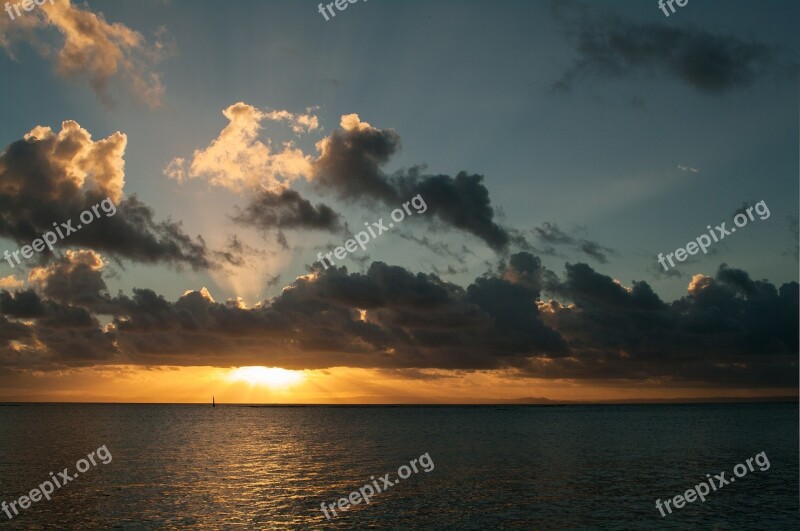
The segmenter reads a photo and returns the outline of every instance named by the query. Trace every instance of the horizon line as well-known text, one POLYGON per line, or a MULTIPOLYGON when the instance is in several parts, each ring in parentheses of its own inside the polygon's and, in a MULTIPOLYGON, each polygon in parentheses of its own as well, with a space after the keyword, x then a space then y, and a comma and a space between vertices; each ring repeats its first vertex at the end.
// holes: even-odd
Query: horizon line
MULTIPOLYGON (((680 404, 684 405, 701 404, 705 405, 735 403, 800 403, 800 396, 766 396, 764 397, 730 397, 684 398, 615 399, 595 400, 556 400, 541 398, 499 399, 492 401, 482 400, 455 402, 318 402, 311 403, 295 402, 215 402, 219 406, 300 407, 343 407, 436 406, 542 406, 577 405, 659 405, 680 404)), ((29 405, 64 405, 68 404, 83 405, 208 405, 208 402, 126 402, 104 401, 0 401, 0 406, 29 405)))

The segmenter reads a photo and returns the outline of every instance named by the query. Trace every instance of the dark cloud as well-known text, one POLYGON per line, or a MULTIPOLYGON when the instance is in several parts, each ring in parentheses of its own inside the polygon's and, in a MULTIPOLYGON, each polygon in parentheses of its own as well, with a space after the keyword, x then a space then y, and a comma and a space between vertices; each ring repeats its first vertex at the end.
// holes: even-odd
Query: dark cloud
POLYGON ((567 244, 575 244, 575 239, 562 231, 556 223, 544 222, 542 227, 535 227, 534 231, 540 241, 554 245, 567 244))
POLYGON ((654 23, 638 24, 614 17, 589 17, 583 12, 571 12, 567 9, 557 13, 569 25, 571 36, 575 41, 578 58, 573 66, 553 86, 553 90, 568 91, 579 82, 592 77, 621 78, 637 75, 650 76, 656 74, 678 80, 703 93, 718 94, 740 87, 748 86, 768 74, 783 73, 795 78, 797 74, 797 64, 781 64, 781 54, 769 45, 728 35, 715 34, 682 25, 665 25, 654 23))
MULTIPOLYGON (((12 143, 0 157, 0 235, 13 240, 20 245, 29 244, 44 233, 54 230, 54 225, 71 221, 74 228, 82 227, 57 243, 57 248, 72 247, 86 247, 103 252, 115 259, 123 258, 142 263, 162 263, 178 267, 187 265, 198 270, 212 266, 205 244, 201 238, 194 240, 184 233, 180 223, 171 221, 155 222, 153 210, 134 195, 121 200, 124 177, 122 157, 126 142, 126 137, 119 132, 106 139, 93 142, 88 132, 75 123, 67 121, 57 135, 48 128, 37 127, 24 139, 12 143), (81 223, 79 215, 95 206, 97 211, 91 224, 81 223), (101 209, 98 204, 106 199, 110 199, 101 209)), ((47 260, 51 255, 46 251, 38 255, 39 260, 47 260)))
POLYGON ((279 230, 276 235, 276 242, 280 245, 282 249, 287 250, 289 250, 289 245, 288 240, 284 232, 279 230))
MULTIPOLYGON (((11 349, 12 341, 24 341, 30 339, 32 332, 29 327, 17 322, 11 321, 4 316, 0 314, 0 346, 3 350, 0 350, 0 366, 14 364, 22 365, 17 357, 18 353, 11 349)), ((0 294, 0 304, 10 296, 7 292, 3 291, 0 294)))
POLYGON ((149 289, 134 289, 132 295, 108 295, 98 267, 77 267, 91 260, 73 254, 68 261, 36 270, 36 291, 0 292, 0 344, 7 353, 1 358, 7 367, 50 369, 76 365, 115 363, 150 365, 265 365, 299 369, 341 366, 386 369, 448 370, 514 369, 529 377, 589 380, 690 383, 723 386, 790 387, 797 385, 798 319, 798 284, 794 281, 778 288, 765 281, 753 281, 746 272, 722 265, 714 277, 694 275, 685 296, 670 303, 661 300, 646 282, 633 282, 629 288, 583 263, 567 264, 563 281, 543 266, 539 257, 519 252, 463 289, 432 274, 415 273, 376 261, 363 273, 349 273, 346 268, 315 268, 283 289, 277 297, 249 309, 240 301, 215 302, 206 290, 188 292, 173 303, 149 289), (110 317, 111 325, 101 328, 96 316, 110 317), (548 293, 559 300, 545 301, 541 294, 548 293), (13 353, 26 351, 24 358, 13 353))
POLYGON ((35 291, 27 290, 18 291, 13 295, 7 291, 0 291, 0 313, 13 318, 26 319, 43 317, 46 312, 44 305, 35 291))
POLYGON ((608 262, 606 254, 615 252, 612 249, 602 246, 598 242, 582 239, 578 243, 578 249, 585 254, 604 264, 608 262))
POLYGON ((315 206, 296 191, 289 189, 274 192, 266 190, 262 191, 250 199, 249 204, 232 218, 235 222, 263 230, 280 229, 302 229, 321 230, 335 232, 342 230, 342 223, 341 216, 330 207, 324 204, 319 204, 315 206))
POLYGON ((393 179, 402 196, 407 199, 421 194, 428 206, 428 214, 437 217, 447 225, 475 235, 497 251, 506 250, 511 239, 508 230, 495 222, 495 212, 492 206, 488 190, 483 184, 484 176, 476 174, 470 174, 462 171, 454 177, 446 175, 420 175, 413 173, 405 175, 395 175, 393 179))
MULTIPOLYGON (((274 256, 277 252, 268 250, 256 248, 246 244, 236 235, 228 235, 224 244, 219 250, 209 252, 215 263, 231 265, 236 268, 243 267, 248 267, 254 270, 267 256, 274 256)), ((227 269, 220 270, 225 274, 237 274, 234 271, 227 269)))
POLYGON ((607 254, 616 254, 613 249, 606 247, 595 241, 582 238, 577 239, 564 232, 556 223, 544 222, 541 227, 534 227, 534 233, 538 240, 546 246, 542 250, 536 249, 540 253, 553 256, 557 255, 556 245, 570 248, 575 252, 584 254, 603 264, 608 262, 607 254))
POLYGON ((0 361, 0 366, 15 368, 25 368, 47 370, 69 367, 91 366, 99 364, 113 363, 118 352, 113 332, 106 332, 87 308, 60 304, 54 301, 41 299, 37 293, 29 290, 11 294, 5 291, 0 292, 0 361), (14 318, 23 318, 25 321, 15 321, 14 318))
POLYGON ((551 291, 553 287, 558 285, 558 279, 556 275, 543 266, 540 258, 529 253, 517 253, 510 257, 508 264, 501 262, 498 268, 502 279, 512 284, 521 285, 539 296, 542 291, 551 291))
MULTIPOLYGON (((508 281, 496 277, 479 279, 465 290, 431 275, 414 274, 402 268, 374 262, 365 273, 348 273, 345 268, 313 271, 312 275, 299 278, 275 299, 250 310, 236 304, 214 302, 206 291, 189 292, 173 304, 151 290, 135 289, 132 297, 121 295, 112 298, 105 292, 100 271, 54 266, 40 270, 38 286, 42 293, 57 293, 60 301, 40 299, 34 292, 2 293, 0 309, 6 316, 22 315, 36 322, 27 328, 32 336, 47 335, 48 343, 37 347, 32 339, 27 347, 36 351, 38 368, 48 359, 55 368, 69 363, 57 335, 74 336, 70 328, 48 321, 57 311, 112 316, 113 325, 105 330, 95 326, 100 337, 111 337, 128 362, 143 364, 277 364, 291 368, 339 366, 401 368, 498 368, 506 366, 524 366, 526 358, 534 352, 543 356, 562 355, 567 349, 558 333, 545 327, 538 318, 536 285, 540 283, 508 281), (80 285, 96 286, 92 293, 83 294, 84 306, 69 305, 65 302, 78 300, 80 285), (58 353, 51 352, 50 345, 59 345, 58 353), (94 282, 83 277, 95 275, 94 282)), ((92 320, 73 324, 85 336, 92 320)), ((526 274, 536 276, 537 272, 521 265, 526 274)), ((76 363, 84 363, 84 357, 78 356, 76 363)), ((105 354, 116 360, 114 351, 105 354)))
POLYGON ((400 148, 400 137, 394 129, 381 130, 359 121, 357 116, 351 115, 342 118, 342 128, 334 130, 332 134, 321 142, 321 153, 315 164, 317 176, 316 182, 325 187, 335 190, 340 197, 348 199, 359 199, 365 197, 377 198, 389 203, 396 203, 399 199, 396 189, 388 181, 382 169, 400 148))
POLYGON ((747 208, 755 208, 755 202, 751 201, 745 201, 731 213, 731 217, 734 217, 739 214, 746 214, 747 208))
POLYGON ((423 371, 415 369, 384 369, 380 371, 380 373, 390 378, 396 378, 410 380, 434 380, 451 379, 460 377, 460 373, 429 371, 423 371))
POLYGON ((241 266, 245 265, 245 261, 244 257, 245 251, 245 247, 237 235, 230 235, 227 240, 225 246, 222 250, 214 251, 214 255, 217 260, 234 266, 241 266))
POLYGON ((688 288, 689 295, 671 303, 663 302, 645 282, 636 282, 628 289, 609 277, 595 272, 586 264, 568 265, 566 279, 558 288, 559 295, 574 302, 570 306, 551 301, 542 311, 544 321, 568 339, 572 354, 568 359, 545 364, 533 362, 529 371, 539 376, 596 379, 632 379, 657 381, 708 382, 718 385, 745 385, 771 387, 793 387, 797 385, 798 319, 798 283, 786 283, 778 289, 766 281, 752 281, 746 272, 722 265, 714 278, 695 274, 688 288))
POLYGON ((215 265, 209 257, 210 253, 201 236, 193 239, 185 233, 180 222, 169 221, 155 222, 153 210, 133 195, 122 200, 117 207, 117 214, 109 218, 103 218, 95 224, 91 225, 72 235, 62 243, 67 245, 86 247, 103 252, 115 258, 124 258, 137 262, 151 264, 161 263, 176 267, 189 266, 195 269, 208 269, 215 265))
POLYGON ((468 232, 478 237, 495 250, 505 250, 510 241, 509 231, 497 224, 488 189, 483 184, 483 176, 460 171, 455 177, 447 175, 425 175, 420 167, 388 176, 383 168, 400 148, 400 136, 394 131, 375 128, 360 120, 356 114, 342 117, 342 126, 319 143, 320 155, 314 164, 316 173, 314 182, 323 189, 334 190, 341 198, 354 200, 376 199, 395 209, 413 197, 421 195, 428 207, 428 215, 435 217, 447 226, 468 232))
POLYGON ((107 292, 107 287, 102 275, 104 264, 100 256, 91 251, 68 251, 66 256, 42 268, 35 268, 29 276, 31 283, 38 286, 42 294, 47 298, 62 304, 69 305, 92 306, 101 301, 103 294, 107 292))
POLYGON ((665 270, 663 266, 656 262, 648 267, 648 271, 653 274, 657 278, 683 278, 688 276, 688 273, 683 272, 676 268, 672 268, 665 270))
POLYGON ((436 275, 440 276, 451 276, 461 274, 465 274, 469 272, 469 269, 465 266, 458 268, 452 265, 448 265, 446 269, 443 270, 435 265, 430 265, 431 269, 436 275))

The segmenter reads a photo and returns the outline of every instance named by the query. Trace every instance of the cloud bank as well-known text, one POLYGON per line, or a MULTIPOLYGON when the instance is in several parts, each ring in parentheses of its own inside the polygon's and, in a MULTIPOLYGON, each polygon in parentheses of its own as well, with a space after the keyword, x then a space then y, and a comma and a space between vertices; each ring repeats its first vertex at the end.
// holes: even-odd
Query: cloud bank
POLYGON ((492 274, 483 275, 464 288, 431 274, 416 273, 375 261, 365 273, 349 273, 345 268, 315 269, 286 286, 279 296, 249 309, 238 301, 216 302, 206 290, 190 291, 173 303, 149 289, 133 289, 133 295, 109 296, 102 278, 104 263, 97 254, 75 252, 53 264, 30 272, 31 290, 0 291, 0 340, 4 346, 0 364, 9 368, 51 369, 90 364, 118 363, 148 365, 259 365, 314 369, 337 366, 390 369, 513 369, 522 377, 732 386, 791 387, 797 384, 798 283, 790 282, 778 288, 765 281, 753 281, 746 272, 722 265, 714 277, 695 275, 685 296, 670 303, 661 300, 646 282, 634 282, 630 288, 582 263, 566 264, 564 279, 543 267, 539 258, 528 253, 515 253, 492 274), (97 315, 112 319, 108 326, 100 327, 97 315), (545 299, 544 292, 560 300, 545 299))

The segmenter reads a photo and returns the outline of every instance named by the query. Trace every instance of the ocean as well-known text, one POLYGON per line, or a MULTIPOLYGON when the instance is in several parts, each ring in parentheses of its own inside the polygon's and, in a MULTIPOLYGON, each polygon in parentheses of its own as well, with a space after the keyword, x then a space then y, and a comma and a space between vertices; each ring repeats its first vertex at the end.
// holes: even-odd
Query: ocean
POLYGON ((800 529, 798 466, 798 405, 789 403, 752 404, 532 406, 343 406, 273 407, 180 405, 29 404, 0 406, 0 501, 11 503, 65 469, 74 475, 78 461, 92 452, 95 466, 83 461, 84 472, 18 514, 0 512, 0 529, 442 529, 800 529), (722 471, 735 480, 663 517, 654 503, 673 498, 722 471), (325 516, 320 504, 333 504, 368 484, 378 488, 388 472, 391 486, 347 509, 325 516), (764 451, 770 466, 734 476, 734 467, 764 451), (100 459, 103 445, 111 457, 106 465, 100 459))

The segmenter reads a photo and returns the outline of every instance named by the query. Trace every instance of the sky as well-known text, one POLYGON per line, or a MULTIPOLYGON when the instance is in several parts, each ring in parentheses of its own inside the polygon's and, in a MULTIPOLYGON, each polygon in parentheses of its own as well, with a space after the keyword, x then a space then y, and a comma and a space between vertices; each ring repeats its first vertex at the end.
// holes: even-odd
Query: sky
POLYGON ((356 1, 342 11, 306 1, 48 1, 16 15, 12 1, 0 15, 0 311, 0 401, 203 402, 360 403, 486 402, 534 397, 563 400, 795 395, 798 387, 798 18, 800 6, 790 1, 693 1, 666 16, 656 2, 500 1, 356 1))

